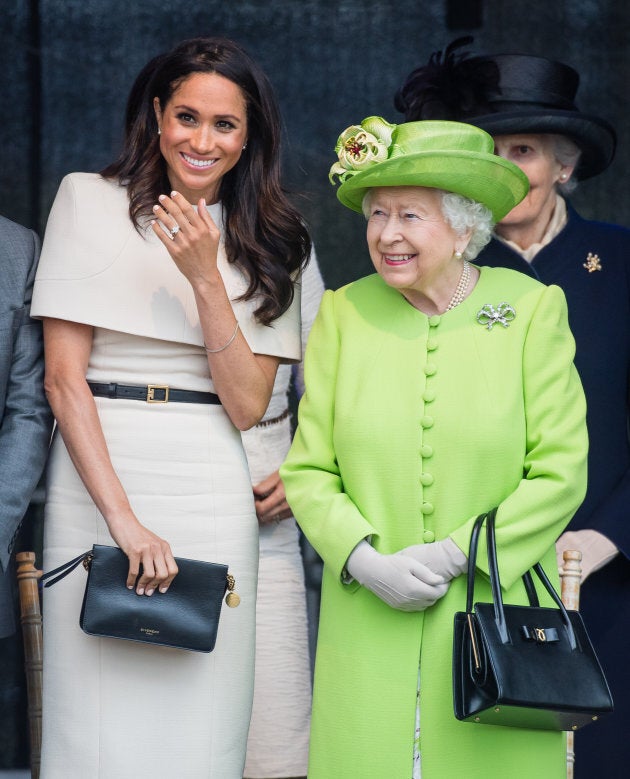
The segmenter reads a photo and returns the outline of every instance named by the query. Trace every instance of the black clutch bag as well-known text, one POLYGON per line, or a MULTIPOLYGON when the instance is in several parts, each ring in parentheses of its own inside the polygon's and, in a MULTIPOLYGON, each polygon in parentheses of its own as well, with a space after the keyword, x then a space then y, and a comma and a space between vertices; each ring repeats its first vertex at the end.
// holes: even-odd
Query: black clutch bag
POLYGON ((227 592, 226 603, 231 606, 237 606, 241 599, 234 591, 234 577, 229 574, 227 565, 175 557, 179 571, 166 593, 157 592, 150 597, 137 595, 134 590, 127 589, 126 582, 129 566, 128 558, 118 546, 94 545, 91 550, 40 577, 47 587, 63 578, 81 563, 89 571, 79 621, 81 629, 90 635, 122 639, 201 652, 211 652, 215 646, 223 598, 227 592))
POLYGON ((495 531, 495 510, 477 518, 471 537, 469 553, 466 612, 456 612, 454 625, 453 672, 454 711, 457 719, 468 722, 547 730, 576 730, 614 709, 611 694, 579 612, 567 610, 539 563, 533 569, 556 604, 558 608, 540 607, 530 572, 524 576, 530 606, 503 605, 496 554, 495 531), (479 534, 485 520, 490 578, 494 603, 473 603, 475 566, 479 534))

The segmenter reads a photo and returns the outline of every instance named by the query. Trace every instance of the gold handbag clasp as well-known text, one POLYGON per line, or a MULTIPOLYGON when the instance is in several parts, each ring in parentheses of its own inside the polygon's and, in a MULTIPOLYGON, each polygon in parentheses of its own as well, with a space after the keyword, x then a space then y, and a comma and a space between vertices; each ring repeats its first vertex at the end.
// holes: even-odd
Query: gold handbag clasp
POLYGON ((228 591, 225 599, 226 605, 232 608, 236 607, 240 604, 241 600, 240 596, 235 592, 235 577, 228 573, 227 576, 227 589, 228 591))
POLYGON ((475 671, 478 673, 481 669, 480 660, 475 636, 474 627, 472 621, 472 613, 467 613, 467 618, 470 635, 471 639, 471 643, 473 652, 473 656, 475 667, 475 671))

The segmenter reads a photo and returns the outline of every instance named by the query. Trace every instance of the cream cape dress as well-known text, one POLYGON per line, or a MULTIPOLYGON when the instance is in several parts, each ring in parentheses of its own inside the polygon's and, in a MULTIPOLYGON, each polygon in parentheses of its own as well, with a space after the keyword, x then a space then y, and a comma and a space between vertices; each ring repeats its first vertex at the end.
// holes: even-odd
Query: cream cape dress
MULTIPOLYGON (((258 539, 249 474, 240 436, 221 406, 175 403, 162 404, 95 398, 113 465, 141 522, 169 541, 176 556, 228 563, 243 601, 237 610, 223 607, 215 651, 203 654, 87 636, 77 626, 85 577, 80 569, 44 593, 44 671, 42 779, 128 779, 150 775, 154 779, 241 779, 252 700, 258 539)), ((164 384, 183 389, 213 391, 192 289, 150 229, 143 237, 130 225, 126 190, 93 174, 72 174, 64 179, 51 212, 33 298, 33 316, 61 318, 94 325, 94 342, 86 377, 91 380, 135 384, 164 384)), ((43 567, 50 569, 98 543, 113 544, 105 523, 77 475, 60 436, 55 435, 48 470, 43 567)), ((291 309, 269 328, 256 323, 252 314, 255 303, 234 301, 244 287, 244 278, 220 253, 219 266, 244 335, 254 352, 276 355, 285 363, 300 359, 299 286, 291 309)), ((209 209, 219 225, 221 210, 217 204, 209 209)))

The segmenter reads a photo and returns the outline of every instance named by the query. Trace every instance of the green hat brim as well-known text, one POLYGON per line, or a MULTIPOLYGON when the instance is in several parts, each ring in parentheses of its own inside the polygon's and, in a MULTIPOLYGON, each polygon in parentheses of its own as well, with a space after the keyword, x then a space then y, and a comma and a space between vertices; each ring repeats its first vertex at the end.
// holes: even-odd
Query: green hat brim
POLYGON ((481 203, 491 211, 496 223, 511 211, 528 193, 529 182, 525 174, 512 163, 496 155, 473 151, 456 150, 452 151, 433 151, 421 152, 377 163, 348 177, 338 188, 337 196, 341 203, 354 211, 362 213, 362 202, 367 191, 372 188, 394 186, 414 186, 435 188, 459 194, 481 203))

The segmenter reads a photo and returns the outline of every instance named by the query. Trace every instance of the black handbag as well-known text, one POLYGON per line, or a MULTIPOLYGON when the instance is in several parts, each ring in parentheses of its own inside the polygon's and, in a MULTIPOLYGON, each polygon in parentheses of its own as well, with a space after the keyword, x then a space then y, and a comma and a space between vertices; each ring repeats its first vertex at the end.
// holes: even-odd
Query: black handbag
POLYGON ((454 713, 457 719, 468 722, 545 730, 575 730, 613 710, 611 693, 579 613, 567 610, 539 563, 533 569, 558 607, 540 607, 530 572, 524 576, 530 606, 503 605, 496 554, 495 509, 476 519, 471 536, 469 551, 466 612, 456 612, 454 623, 453 672, 454 713), (489 568, 493 603, 475 603, 473 608, 475 568, 479 534, 485 520, 489 568))
POLYGON ((95 544, 92 549, 42 576, 42 581, 49 579, 44 586, 49 587, 63 578, 81 563, 88 573, 79 622, 83 631, 94 636, 116 638, 201 652, 211 652, 215 646, 223 597, 227 594, 226 603, 232 607, 237 606, 241 599, 234 591, 235 582, 226 565, 175 557, 179 571, 166 593, 157 592, 151 596, 140 596, 125 586, 130 563, 121 548, 95 544))

